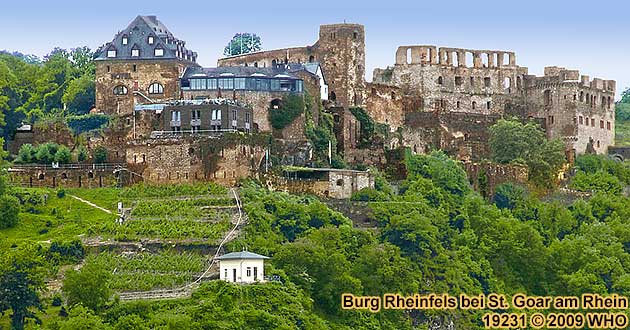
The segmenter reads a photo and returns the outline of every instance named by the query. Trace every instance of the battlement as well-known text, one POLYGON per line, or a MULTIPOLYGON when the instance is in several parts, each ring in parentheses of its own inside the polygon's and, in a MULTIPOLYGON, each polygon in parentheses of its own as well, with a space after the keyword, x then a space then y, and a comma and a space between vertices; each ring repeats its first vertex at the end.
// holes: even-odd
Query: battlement
POLYGON ((563 83, 567 82, 572 83, 577 83, 581 87, 606 92, 614 93, 616 89, 616 81, 612 80, 608 80, 597 78, 593 78, 592 81, 589 75, 580 75, 579 70, 573 70, 555 66, 549 66, 544 68, 544 76, 534 78, 537 83, 563 83))
POLYGON ((516 55, 514 52, 502 50, 476 50, 459 48, 441 47, 440 48, 430 45, 416 45, 412 46, 400 46, 396 52, 396 65, 410 65, 417 64, 450 66, 461 67, 486 68, 516 67, 516 55))

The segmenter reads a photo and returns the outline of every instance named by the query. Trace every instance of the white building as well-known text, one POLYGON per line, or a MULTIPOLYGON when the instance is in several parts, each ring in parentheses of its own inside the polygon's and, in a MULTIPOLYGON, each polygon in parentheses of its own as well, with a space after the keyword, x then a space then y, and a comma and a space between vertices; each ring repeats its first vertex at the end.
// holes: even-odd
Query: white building
POLYGON ((264 260, 270 258, 268 257, 246 251, 234 252, 223 255, 216 258, 219 260, 220 276, 221 279, 228 282, 243 283, 264 282, 264 260))

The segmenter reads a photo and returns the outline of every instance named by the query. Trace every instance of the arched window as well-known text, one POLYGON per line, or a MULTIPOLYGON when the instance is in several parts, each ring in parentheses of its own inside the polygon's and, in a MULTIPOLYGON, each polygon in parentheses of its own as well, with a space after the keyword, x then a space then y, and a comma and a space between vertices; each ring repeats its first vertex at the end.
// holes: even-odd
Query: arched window
POLYGON ((119 86, 114 87, 113 92, 114 95, 126 95, 128 92, 128 90, 126 86, 122 85, 117 85, 119 86))
POLYGON ((311 63, 315 61, 315 57, 312 55, 310 55, 309 58, 309 62, 311 63))
POLYGON ((162 85, 159 83, 153 83, 149 86, 148 90, 149 94, 163 94, 164 90, 163 85, 162 85))
POLYGON ((439 76, 437 82, 440 86, 441 85, 443 84, 443 77, 441 76, 439 76))

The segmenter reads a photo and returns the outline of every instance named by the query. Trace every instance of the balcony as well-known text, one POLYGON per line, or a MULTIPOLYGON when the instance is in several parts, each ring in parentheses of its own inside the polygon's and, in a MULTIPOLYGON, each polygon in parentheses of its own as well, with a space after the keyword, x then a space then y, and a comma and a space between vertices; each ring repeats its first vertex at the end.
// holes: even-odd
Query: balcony
POLYGON ((201 119, 191 119, 191 123, 190 121, 191 126, 201 126, 201 119))
POLYGON ((173 127, 181 127, 181 120, 171 120, 170 122, 170 126, 173 127))
POLYGON ((213 119, 212 121, 211 119, 210 125, 216 126, 220 126, 222 125, 222 121, 219 119, 213 119))

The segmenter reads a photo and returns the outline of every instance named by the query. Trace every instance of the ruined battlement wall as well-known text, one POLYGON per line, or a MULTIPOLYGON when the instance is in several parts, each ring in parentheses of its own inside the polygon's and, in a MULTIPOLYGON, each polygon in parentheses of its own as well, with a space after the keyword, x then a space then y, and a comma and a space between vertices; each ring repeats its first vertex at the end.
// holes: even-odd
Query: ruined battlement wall
POLYGON ((431 45, 419 45, 415 46, 400 46, 396 52, 396 65, 412 65, 416 64, 431 65, 437 65, 463 67, 485 68, 502 67, 516 67, 516 55, 514 52, 501 50, 477 50, 458 48, 443 47, 439 48, 431 45))

